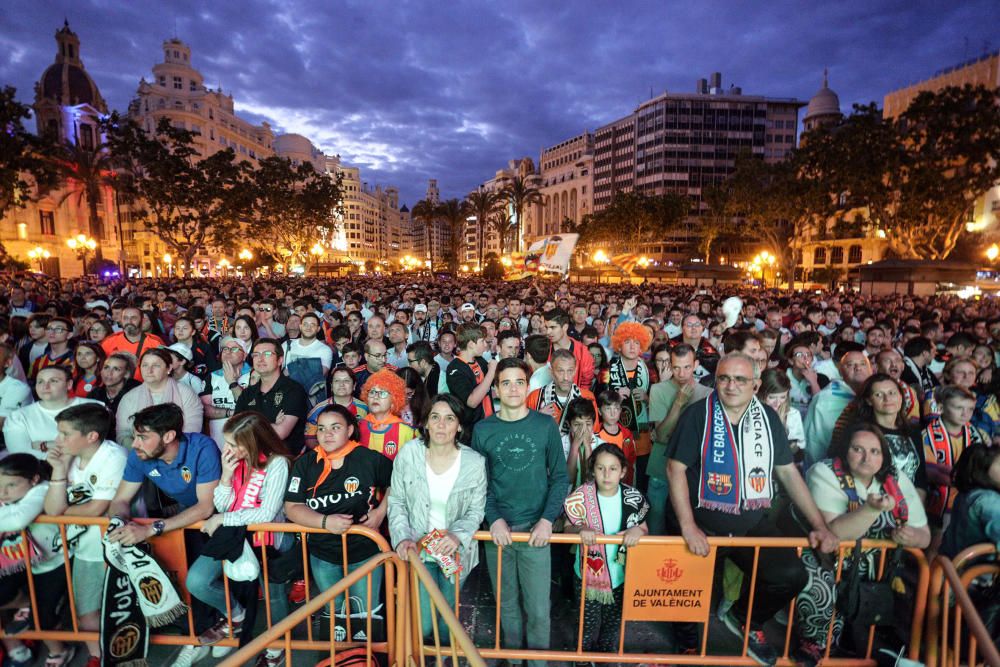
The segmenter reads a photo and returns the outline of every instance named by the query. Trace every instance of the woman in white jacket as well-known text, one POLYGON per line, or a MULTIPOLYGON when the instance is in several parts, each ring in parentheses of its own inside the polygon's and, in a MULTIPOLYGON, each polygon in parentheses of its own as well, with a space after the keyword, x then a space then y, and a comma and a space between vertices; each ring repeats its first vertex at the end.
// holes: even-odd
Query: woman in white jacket
MULTIPOLYGON (((417 550, 449 605, 454 605, 456 594, 455 575, 461 585, 478 562, 478 548, 473 536, 484 518, 487 489, 485 459, 471 449, 458 443, 464 406, 451 394, 439 394, 429 403, 420 433, 421 438, 403 447, 394 462, 388 512, 391 541, 398 554, 404 559, 417 550), (435 530, 442 532, 435 551, 443 557, 456 557, 461 568, 457 574, 448 576, 437 559, 417 546, 421 539, 435 530)), ((433 636, 432 612, 428 593, 421 587, 419 598, 422 630, 425 641, 433 636)), ((447 630, 439 620, 438 627, 441 642, 449 642, 447 630)))

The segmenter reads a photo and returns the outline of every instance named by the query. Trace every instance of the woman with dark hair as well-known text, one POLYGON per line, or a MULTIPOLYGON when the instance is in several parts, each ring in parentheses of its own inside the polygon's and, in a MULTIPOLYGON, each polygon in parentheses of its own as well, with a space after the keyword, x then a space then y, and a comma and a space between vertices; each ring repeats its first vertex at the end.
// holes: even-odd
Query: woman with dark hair
POLYGON ((175 345, 182 345, 191 350, 191 358, 189 362, 189 371, 200 379, 205 380, 209 371, 218 365, 215 352, 212 347, 197 329, 194 319, 186 315, 182 315, 176 319, 172 332, 175 345))
MULTIPOLYGON (((221 457, 221 477, 214 491, 214 506, 217 513, 204 521, 200 531, 210 536, 205 552, 197 558, 188 571, 186 586, 192 595, 219 612, 219 620, 198 637, 200 646, 212 645, 228 636, 231 618, 233 637, 239 636, 246 614, 247 600, 237 599, 230 585, 231 601, 229 607, 232 617, 227 618, 226 590, 223 580, 223 562, 235 560, 216 555, 233 543, 242 543, 246 540, 245 527, 252 524, 284 521, 283 500, 288 478, 289 464, 287 449, 265 416, 256 412, 241 412, 231 417, 223 427, 224 446, 221 457)), ((271 586, 272 623, 282 619, 288 612, 285 592, 279 583, 271 586)), ((254 547, 264 546, 280 550, 282 533, 255 533, 253 540, 254 547)))
POLYGON ((639 539, 649 532, 644 520, 650 506, 641 492, 623 482, 629 465, 624 453, 613 444, 605 443, 595 447, 587 462, 587 481, 566 497, 563 505, 568 521, 564 532, 580 534, 584 556, 575 558, 577 600, 582 594, 582 568, 586 568, 587 585, 583 624, 583 651, 614 652, 618 650, 624 587, 625 550, 637 544, 639 539), (624 535, 622 547, 616 544, 601 545, 597 543, 598 535, 624 535))
MULTIPOLYGON (((870 423, 860 423, 849 429, 845 436, 831 446, 829 459, 818 462, 809 469, 807 476, 809 489, 829 528, 844 542, 860 539, 892 540, 902 547, 926 548, 930 542, 930 532, 922 501, 910 479, 896 471, 890 446, 879 427, 870 423)), ((797 624, 801 642, 798 657, 804 664, 815 665, 824 654, 830 619, 836 602, 835 571, 821 565, 812 549, 802 551, 802 561, 809 575, 809 585, 799 594, 796 606, 797 624)), ((879 549, 866 551, 860 563, 862 578, 871 579, 878 573, 879 549)), ((833 628, 832 641, 837 643, 844 625, 839 614, 833 628)))
MULTIPOLYGON (((480 454, 458 442, 464 404, 451 394, 438 394, 428 403, 419 433, 423 446, 412 444, 403 448, 394 463, 392 475, 392 492, 389 498, 389 529, 392 544, 403 559, 418 552, 450 606, 454 604, 456 589, 453 562, 462 568, 457 572, 459 588, 478 562, 478 548, 473 536, 484 517, 487 487, 485 460, 480 454)), ((420 612, 423 637, 428 641, 433 635, 433 614, 426 590, 420 589, 420 612)), ((447 631, 439 619, 438 626, 442 643, 448 642, 447 631)))
POLYGON ((922 498, 926 497, 928 486, 923 447, 920 441, 920 433, 912 428, 907 418, 902 392, 899 383, 886 373, 875 373, 868 378, 855 398, 837 421, 831 442, 830 451, 843 446, 843 434, 855 423, 875 424, 885 437, 891 451, 891 463, 899 474, 908 478, 916 487, 922 498))
POLYGON ((258 333, 257 326, 253 318, 247 315, 239 315, 233 321, 232 328, 229 334, 237 340, 244 348, 248 355, 251 348, 258 338, 258 333))
POLYGON ((594 378, 590 390, 596 396, 606 390, 608 385, 608 378, 610 367, 610 361, 607 352, 601 343, 595 341, 587 347, 594 361, 594 378))
POLYGON ((760 386, 757 392, 757 398, 763 403, 768 405, 776 411, 785 427, 789 444, 793 454, 797 454, 802 448, 805 438, 801 414, 791 406, 790 397, 791 383, 786 373, 778 369, 767 369, 761 375, 760 386))
POLYGON ((405 383, 406 406, 402 411, 400 416, 406 424, 419 429, 422 417, 425 411, 429 399, 425 384, 417 371, 406 365, 395 372, 402 378, 405 383))
POLYGON ((952 519, 944 533, 940 549, 942 555, 953 558, 967 547, 983 543, 993 543, 1000 552, 1000 447, 991 446, 987 443, 980 443, 970 447, 963 452, 955 466, 953 487, 959 492, 952 509, 952 519))
POLYGON ((103 348, 97 343, 89 341, 78 342, 74 355, 75 364, 72 383, 70 390, 70 397, 86 398, 95 389, 101 386, 101 371, 107 355, 103 348))
MULTIPOLYGON (((386 513, 393 465, 388 458, 358 442, 359 429, 356 419, 345 406, 333 404, 326 407, 317 417, 317 445, 313 451, 305 451, 293 464, 283 507, 289 520, 302 526, 320 529, 327 532, 308 534, 306 539, 310 570, 320 591, 329 589, 344 577, 348 569, 353 571, 378 553, 378 545, 363 535, 341 536, 356 524, 377 531, 386 513), (376 505, 377 497, 383 500, 376 505)), ((350 612, 354 624, 363 623, 368 609, 368 590, 378 591, 382 583, 383 568, 376 568, 369 579, 363 578, 350 588, 350 612)), ((345 598, 339 597, 334 604, 339 613, 346 608, 345 598)))
POLYGON ((97 343, 99 343, 114 333, 113 327, 109 321, 105 320, 97 320, 91 324, 87 332, 87 336, 90 341, 97 343))

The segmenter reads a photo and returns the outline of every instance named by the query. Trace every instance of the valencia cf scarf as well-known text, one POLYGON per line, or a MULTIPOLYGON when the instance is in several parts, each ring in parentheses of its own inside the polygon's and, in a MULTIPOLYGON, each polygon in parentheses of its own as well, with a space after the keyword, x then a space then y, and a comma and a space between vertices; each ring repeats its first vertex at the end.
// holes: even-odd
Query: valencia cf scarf
POLYGON ((701 476, 698 494, 698 507, 733 514, 770 507, 773 490, 773 442, 769 419, 757 397, 752 398, 741 419, 735 426, 731 424, 714 390, 706 399, 706 421, 703 435, 701 476))
MULTIPOLYGON (((105 535, 104 543, 105 559, 108 565, 105 576, 100 638, 104 665, 118 667, 146 667, 150 627, 161 627, 175 620, 185 613, 186 609, 165 573, 151 555, 149 546, 145 544, 126 546, 110 542, 105 535)), ((108 534, 125 524, 121 519, 113 518, 108 527, 108 534)))
POLYGON ((564 435, 569 433, 570 426, 566 419, 568 411, 566 409, 571 401, 577 398, 583 398, 580 388, 574 384, 571 387, 570 392, 565 401, 561 401, 556 391, 555 383, 550 383, 540 390, 538 404, 532 409, 539 410, 548 405, 554 405, 557 412, 556 416, 556 420, 559 426, 560 433, 564 435))
MULTIPOLYGON (((834 473, 842 490, 848 498, 848 511, 852 512, 861 508, 865 503, 858 494, 854 478, 844 466, 841 458, 834 458, 830 463, 831 469, 834 473)), ((890 511, 896 526, 900 526, 908 522, 908 506, 897 480, 893 474, 888 474, 881 483, 882 490, 894 499, 894 508, 890 511)))
MULTIPOLYGON (((973 443, 972 428, 968 423, 963 426, 957 443, 953 443, 952 438, 945 427, 940 417, 936 417, 929 422, 924 432, 924 439, 925 449, 929 449, 934 455, 933 463, 951 469, 955 464, 959 455, 973 443)), ((957 493, 948 486, 933 487, 927 500, 928 511, 932 516, 940 518, 949 510, 957 493)))
POLYGON ((639 420, 642 409, 642 404, 635 401, 633 391, 637 389, 648 391, 650 384, 649 371, 640 359, 637 365, 634 374, 630 377, 620 357, 616 357, 611 362, 608 385, 610 389, 616 390, 626 386, 630 391, 630 395, 623 400, 620 422, 635 434, 639 434, 642 429, 639 420))

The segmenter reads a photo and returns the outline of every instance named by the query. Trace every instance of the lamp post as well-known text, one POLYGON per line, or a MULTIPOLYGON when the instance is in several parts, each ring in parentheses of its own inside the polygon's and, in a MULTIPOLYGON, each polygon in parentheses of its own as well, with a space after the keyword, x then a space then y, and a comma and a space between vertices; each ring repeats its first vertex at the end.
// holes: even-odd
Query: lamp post
POLYGON ((168 268, 168 277, 172 277, 172 256, 168 253, 163 254, 163 261, 167 264, 168 268))
POLYGON ((985 254, 987 258, 990 262, 994 262, 1000 255, 1000 247, 998 244, 994 243, 986 250, 985 254))
POLYGON ((83 272, 84 276, 88 274, 87 258, 88 254, 96 249, 97 245, 97 241, 83 234, 79 234, 67 240, 67 244, 70 249, 75 251, 82 262, 83 272))
POLYGON ((325 250, 321 243, 317 242, 311 247, 310 252, 315 258, 314 263, 314 268, 317 278, 319 275, 319 265, 320 257, 324 254, 325 250))
POLYGON ((597 283, 600 284, 601 280, 601 265, 609 263, 610 259, 603 249, 599 249, 594 253, 593 258, 597 272, 597 283))
POLYGON ((37 246, 33 249, 28 251, 27 255, 28 255, 30 261, 38 261, 39 265, 39 273, 44 273, 43 262, 51 257, 51 253, 46 249, 45 249, 40 246, 37 246))
POLYGON ((216 265, 223 270, 223 276, 228 278, 228 271, 231 265, 228 259, 222 258, 216 265))

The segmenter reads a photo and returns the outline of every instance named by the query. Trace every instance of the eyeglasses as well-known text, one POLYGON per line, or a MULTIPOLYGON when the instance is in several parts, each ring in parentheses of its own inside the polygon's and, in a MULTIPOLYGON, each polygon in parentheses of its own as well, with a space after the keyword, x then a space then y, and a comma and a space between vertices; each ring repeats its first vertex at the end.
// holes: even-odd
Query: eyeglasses
POLYGON ((269 351, 256 351, 251 354, 252 357, 256 359, 259 358, 269 358, 278 356, 276 352, 267 350, 269 351))
POLYGON ((695 322, 684 323, 686 324, 682 325, 686 328, 703 328, 703 323, 699 321, 695 322))
POLYGON ((239 346, 232 346, 228 347, 222 347, 221 352, 235 353, 239 352, 243 350, 243 348, 239 346))
POLYGON ((407 358, 408 363, 417 363, 419 359, 407 357, 409 358, 407 358))
POLYGON ((45 329, 46 332, 59 333, 64 333, 68 331, 68 329, 64 327, 52 327, 50 326, 45 329))
POLYGON ((391 394, 389 390, 378 388, 372 388, 368 393, 369 398, 374 398, 378 399, 383 398, 387 398, 391 396, 391 394))
POLYGON ((745 386, 753 379, 743 376, 718 375, 716 378, 716 384, 719 385, 734 384, 741 388, 745 386))
POLYGON ((382 359, 386 358, 387 354, 388 353, 374 353, 368 352, 367 351, 366 356, 376 359, 382 359))
POLYGON ((261 306, 256 309, 259 311, 270 312, 274 309, 270 306, 261 306))

